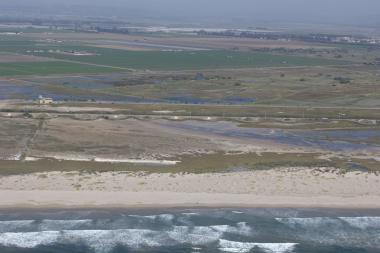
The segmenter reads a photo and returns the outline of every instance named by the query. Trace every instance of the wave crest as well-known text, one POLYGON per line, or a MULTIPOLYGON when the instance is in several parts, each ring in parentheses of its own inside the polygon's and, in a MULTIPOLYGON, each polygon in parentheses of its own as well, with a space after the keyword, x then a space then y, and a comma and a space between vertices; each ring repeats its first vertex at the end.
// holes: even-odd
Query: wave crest
POLYGON ((224 240, 220 239, 222 240, 219 240, 219 248, 221 251, 228 252, 233 252, 231 253, 237 252, 241 253, 250 252, 252 249, 257 248, 269 253, 281 253, 292 252, 297 244, 298 243, 255 243, 243 242, 239 242, 224 240))

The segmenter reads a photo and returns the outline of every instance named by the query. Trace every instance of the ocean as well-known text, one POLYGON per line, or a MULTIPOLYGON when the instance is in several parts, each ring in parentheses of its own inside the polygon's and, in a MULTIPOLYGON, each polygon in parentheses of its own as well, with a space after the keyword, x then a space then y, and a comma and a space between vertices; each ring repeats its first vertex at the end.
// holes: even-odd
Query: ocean
POLYGON ((347 253, 380 252, 380 210, 346 210, 324 209, 285 209, 258 208, 254 209, 190 209, 146 210, 77 210, 73 211, 47 210, 42 211, 30 210, 10 210, 0 212, 0 253, 112 253, 133 252, 162 253, 167 252, 202 253, 226 252, 235 253, 347 253))

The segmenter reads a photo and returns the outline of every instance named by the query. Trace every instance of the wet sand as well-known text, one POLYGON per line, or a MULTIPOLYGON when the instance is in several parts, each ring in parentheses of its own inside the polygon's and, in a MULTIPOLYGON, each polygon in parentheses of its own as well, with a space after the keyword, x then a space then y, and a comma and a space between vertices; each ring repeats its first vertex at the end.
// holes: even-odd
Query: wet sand
POLYGON ((39 208, 37 209, 52 208, 74 209, 83 208, 162 208, 185 207, 261 207, 282 208, 286 207, 293 208, 332 208, 363 209, 380 208, 380 196, 357 197, 309 196, 300 197, 290 196, 258 196, 247 194, 215 194, 193 193, 153 192, 110 192, 88 191, 75 192, 61 191, 0 191, 2 209, 13 208, 39 208))

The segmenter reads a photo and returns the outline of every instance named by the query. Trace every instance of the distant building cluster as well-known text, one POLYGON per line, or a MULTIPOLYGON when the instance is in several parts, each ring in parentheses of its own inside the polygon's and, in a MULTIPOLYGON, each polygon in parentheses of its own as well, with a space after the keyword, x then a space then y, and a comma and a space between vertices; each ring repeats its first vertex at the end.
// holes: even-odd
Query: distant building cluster
POLYGON ((57 49, 55 50, 49 49, 51 50, 27 50, 26 53, 49 53, 62 54, 66 55, 81 56, 91 56, 96 55, 96 54, 88 52, 83 51, 67 50, 61 50, 57 49))
POLYGON ((380 44, 380 39, 370 38, 362 38, 350 36, 340 36, 342 37, 337 37, 332 39, 332 42, 339 43, 357 44, 369 44, 373 45, 380 44))

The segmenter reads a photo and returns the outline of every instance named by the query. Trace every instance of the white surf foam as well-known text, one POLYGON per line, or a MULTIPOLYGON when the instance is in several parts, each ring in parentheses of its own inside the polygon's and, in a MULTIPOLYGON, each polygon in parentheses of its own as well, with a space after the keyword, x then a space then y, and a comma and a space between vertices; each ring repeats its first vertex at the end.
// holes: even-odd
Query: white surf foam
POLYGON ((172 222, 170 221, 174 220, 175 216, 171 214, 159 214, 157 215, 150 215, 146 216, 136 215, 128 215, 131 217, 147 219, 152 220, 158 220, 168 222, 172 222))
POLYGON ((380 217, 339 217, 339 219, 343 220, 343 221, 348 223, 351 226, 356 228, 365 229, 374 228, 372 229, 380 228, 380 217))
POLYGON ((216 230, 210 227, 202 226, 191 227, 185 226, 175 226, 168 234, 171 239, 181 244, 204 245, 209 243, 216 242, 223 234, 223 232, 219 231, 216 230))
POLYGON ((91 248, 96 252, 111 252, 113 248, 118 245, 122 245, 134 248, 138 248, 141 246, 157 247, 162 245, 166 241, 160 236, 160 232, 150 230, 128 229, 126 230, 75 230, 53 231, 34 232, 22 233, 4 233, 0 234, 0 245, 17 247, 22 248, 34 248, 38 246, 47 246, 58 243, 83 243, 90 248, 91 248))
POLYGON ((45 231, 64 230, 71 230, 76 229, 81 226, 91 226, 93 220, 89 219, 85 219, 83 220, 42 220, 39 225, 38 227, 39 231, 45 231))
POLYGON ((334 225, 340 224, 340 221, 336 219, 327 217, 313 217, 311 218, 275 218, 277 221, 286 225, 293 226, 313 227, 318 227, 327 225, 331 225, 336 224, 334 225))
POLYGON ((173 230, 169 234, 170 238, 174 240, 183 244, 187 243, 195 245, 202 245, 215 242, 217 241, 226 233, 248 236, 252 234, 251 228, 244 222, 238 223, 236 227, 235 226, 225 225, 203 226, 196 226, 192 227, 184 226, 175 226, 173 230))
POLYGON ((239 224, 238 222, 236 227, 227 225, 221 225, 211 226, 211 228, 219 232, 225 233, 229 233, 243 235, 247 236, 251 235, 253 231, 252 230, 250 226, 248 226, 246 222, 240 222, 239 224))
MULTIPOLYGON (((34 248, 40 246, 47 246, 57 244, 82 244, 92 249, 97 253, 106 253, 111 252, 116 246, 120 245, 134 249, 138 249, 144 246, 150 247, 173 246, 184 244, 188 244, 197 247, 218 242, 226 232, 231 233, 246 233, 239 231, 246 229, 247 225, 244 223, 238 223, 237 227, 224 225, 216 226, 197 226, 193 227, 185 226, 175 226, 171 229, 167 230, 129 229, 107 230, 72 230, 50 231, 28 232, 12 232, 0 233, 0 245, 9 247, 30 248, 34 248)), ((46 220, 41 222, 40 227, 49 228, 62 224, 67 227, 74 227, 80 225, 87 225, 92 220, 66 221, 46 220)), ((229 245, 226 242, 222 242, 221 248, 242 248, 244 251, 244 245, 237 244, 229 245)), ((268 252, 284 252, 276 250, 282 245, 269 244, 262 247, 264 249, 276 249, 268 252)), ((261 246, 259 244, 251 245, 248 244, 249 247, 261 246)), ((31 223, 34 221, 27 221, 31 223)), ((24 221, 27 226, 28 224, 24 221)))
POLYGON ((97 252, 111 252, 117 245, 121 245, 136 249, 143 246, 154 247, 162 246, 165 241, 161 236, 159 232, 150 230, 138 229, 126 229, 124 230, 91 230, 83 231, 79 230, 75 231, 65 231, 66 235, 67 235, 64 239, 70 238, 70 240, 75 240, 78 242, 85 242, 88 247, 93 248, 97 252))
POLYGON ((223 233, 215 230, 209 227, 196 227, 192 228, 179 226, 167 231, 160 231, 140 229, 101 230, 72 230, 50 231, 15 233, 0 233, 0 245, 9 247, 30 248, 34 248, 40 246, 47 246, 60 243, 83 244, 97 252, 105 253, 110 252, 118 245, 136 249, 140 248, 144 246, 150 247, 169 246, 173 246, 187 243, 195 246, 199 246, 218 241, 223 233))
POLYGON ((47 231, 43 232, 39 232, 17 233, 4 233, 0 234, 0 245, 10 247, 10 246, 22 248, 34 248, 41 245, 48 245, 52 244, 57 241, 60 235, 61 234, 57 231, 47 231))
POLYGON ((222 251, 236 253, 234 252, 243 253, 250 252, 252 249, 257 248, 266 252, 271 253, 285 253, 292 252, 297 244, 298 243, 253 243, 239 242, 231 241, 220 239, 219 242, 219 249, 222 251))

